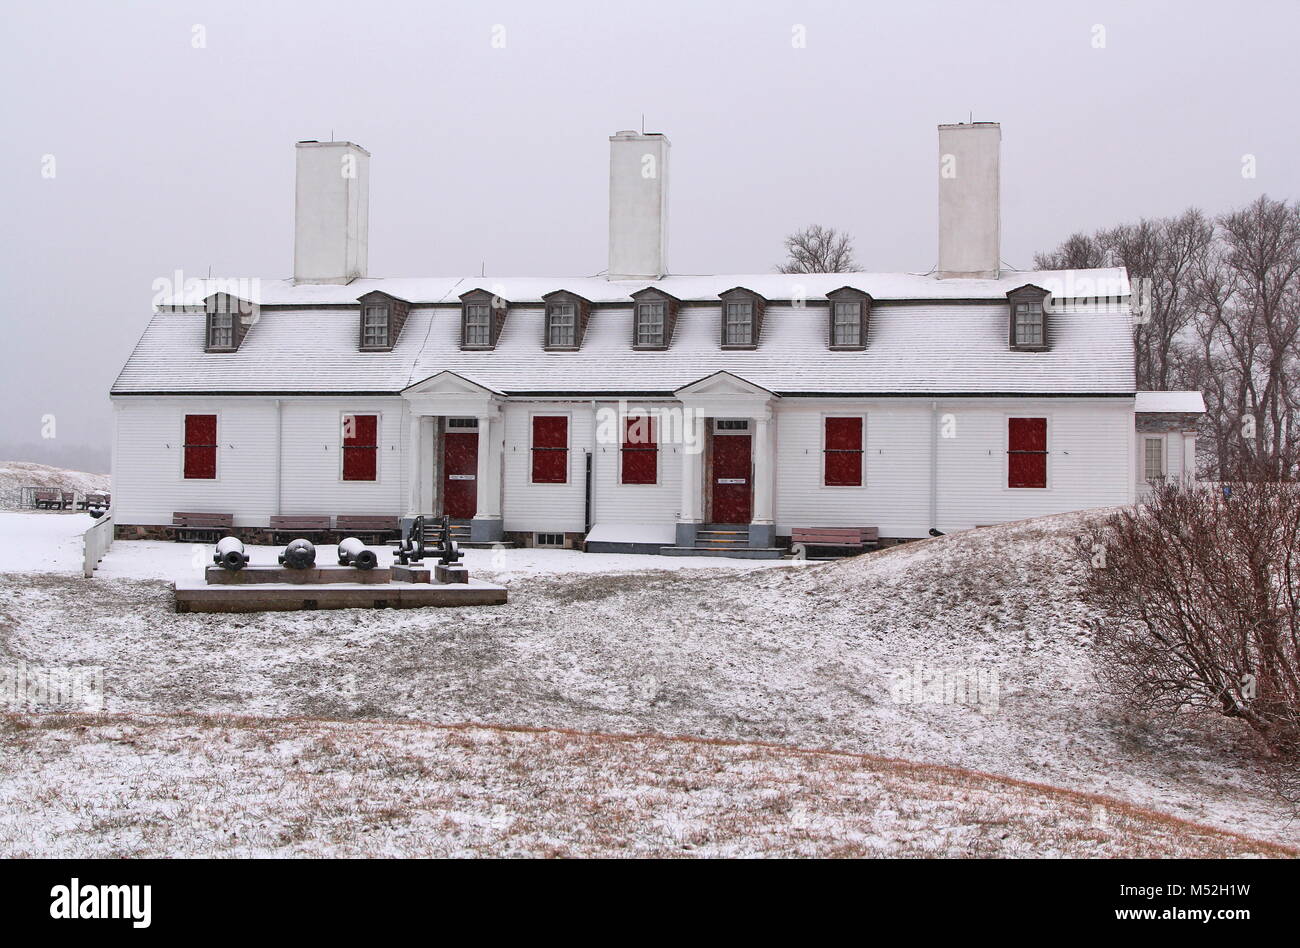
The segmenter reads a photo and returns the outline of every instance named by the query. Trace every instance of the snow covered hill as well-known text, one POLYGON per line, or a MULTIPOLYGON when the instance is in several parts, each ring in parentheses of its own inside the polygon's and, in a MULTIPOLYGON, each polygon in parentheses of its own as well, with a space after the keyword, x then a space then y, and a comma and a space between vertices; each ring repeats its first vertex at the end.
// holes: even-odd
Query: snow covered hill
POLYGON ((33 462, 15 461, 0 461, 0 509, 18 509, 21 488, 27 486, 59 489, 83 493, 87 491, 106 492, 110 490, 110 475, 67 470, 33 462))
POLYGON ((0 587, 0 663, 102 664, 109 712, 225 714, 460 722, 774 742, 940 764, 1122 799, 1132 804, 1253 837, 1294 844, 1298 830, 1290 812, 1269 794, 1246 735, 1225 722, 1190 719, 1161 727, 1128 713, 1094 681, 1087 612, 1074 596, 1081 574, 1070 547, 1088 514, 1070 514, 923 541, 846 561, 762 569, 686 569, 666 558, 628 557, 626 572, 566 572, 574 554, 547 561, 542 551, 491 551, 471 564, 477 575, 509 583, 510 603, 497 608, 242 615, 175 615, 166 582, 132 579, 155 555, 135 557, 136 544, 118 541, 95 581, 41 573, 9 573, 0 587))

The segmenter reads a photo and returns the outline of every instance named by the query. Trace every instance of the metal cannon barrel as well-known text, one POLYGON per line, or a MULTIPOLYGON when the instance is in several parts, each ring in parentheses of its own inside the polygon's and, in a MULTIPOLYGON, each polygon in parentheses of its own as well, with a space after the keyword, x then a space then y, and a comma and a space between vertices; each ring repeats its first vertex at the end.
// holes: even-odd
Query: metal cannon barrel
POLYGON ((314 545, 305 538, 298 538, 289 542, 285 549, 278 557, 280 564, 291 569, 308 569, 314 566, 316 553, 314 545))
POLYGON ((375 568, 378 563, 378 558, 375 552, 366 548, 362 541, 354 537, 349 537, 340 541, 338 545, 338 564, 345 566, 350 565, 360 570, 369 570, 375 568))
POLYGON ((250 558, 245 551, 244 544, 237 537, 227 536, 218 541, 213 558, 216 565, 230 571, 238 571, 248 564, 250 558))

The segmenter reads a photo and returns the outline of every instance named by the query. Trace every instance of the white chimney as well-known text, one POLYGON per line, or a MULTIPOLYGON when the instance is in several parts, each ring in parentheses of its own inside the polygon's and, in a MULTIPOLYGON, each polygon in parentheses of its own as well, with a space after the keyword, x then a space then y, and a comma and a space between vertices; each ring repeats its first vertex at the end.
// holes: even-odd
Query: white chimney
POLYGON ((999 123, 939 124, 939 252, 937 277, 942 278, 998 278, 1000 270, 1000 129, 999 123))
POLYGON ((296 169, 294 279, 298 283, 321 284, 344 284, 367 275, 368 259, 368 188, 369 152, 354 143, 303 141, 296 144, 296 169))
POLYGON ((611 280, 657 279, 667 274, 667 218, 669 141, 664 134, 621 131, 610 137, 609 252, 607 278, 611 280))

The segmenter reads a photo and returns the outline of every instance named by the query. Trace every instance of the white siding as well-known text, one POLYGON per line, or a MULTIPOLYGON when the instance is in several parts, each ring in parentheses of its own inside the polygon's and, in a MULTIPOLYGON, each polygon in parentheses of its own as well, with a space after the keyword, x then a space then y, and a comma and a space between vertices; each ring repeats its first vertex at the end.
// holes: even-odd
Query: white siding
MULTIPOLYGON (((681 425, 656 421, 656 437, 658 441, 657 480, 655 484, 621 484, 620 443, 597 443, 595 447, 594 477, 595 481, 593 521, 597 523, 670 524, 676 523, 681 502, 681 444, 664 442, 674 438, 681 425)), ((682 410, 679 403, 629 401, 628 410, 634 414, 664 406, 677 413, 682 410)), ((616 402, 603 402, 598 405, 599 410, 617 413, 620 404, 616 402)), ((614 437, 621 438, 621 428, 614 437)))
POLYGON ((587 454, 593 449, 593 408, 589 401, 558 401, 554 402, 514 402, 503 406, 505 440, 503 478, 503 528, 507 531, 581 532, 585 529, 585 467, 587 454), (561 414, 569 416, 568 482, 564 484, 532 484, 531 479, 531 417, 535 414, 561 414))
POLYGON ((236 526, 265 526, 274 514, 401 514, 404 506, 405 405, 402 399, 282 399, 283 468, 277 504, 276 449, 277 428, 275 400, 254 398, 131 397, 116 400, 116 448, 113 473, 115 517, 120 524, 170 524, 175 511, 234 512, 236 526), (381 414, 377 482, 343 482, 341 475, 341 415, 346 412, 381 414), (218 415, 217 479, 213 480, 184 480, 182 472, 184 414, 209 413, 218 415))
POLYGON ((1132 503, 1131 450, 1134 419, 1132 398, 1092 401, 1015 399, 973 408, 940 402, 940 415, 951 412, 956 418, 956 438, 939 439, 939 529, 945 532, 1081 509, 1132 503), (1048 421, 1048 473, 1046 489, 1007 488, 1007 417, 1046 417, 1048 421))
POLYGON ((776 511, 777 534, 789 535, 795 527, 826 526, 878 526, 883 536, 923 536, 928 529, 930 413, 927 406, 903 400, 895 402, 835 401, 782 404, 777 414, 776 433, 777 466, 776 511), (863 467, 865 487, 823 487, 822 465, 823 417, 828 414, 865 414, 863 467))
MULTIPOLYGON (((289 515, 397 515, 405 512, 406 409, 404 399, 394 398, 318 399, 285 400, 283 404, 283 437, 282 514, 289 515), (380 415, 376 482, 342 480, 341 433, 343 415, 351 413, 380 415)), ((426 443, 422 449, 431 452, 432 447, 426 443)))
POLYGON ((134 398, 118 399, 115 414, 117 442, 112 475, 115 518, 118 524, 171 525, 173 511, 233 512, 239 526, 265 525, 275 510, 275 407, 273 401, 257 399, 203 398, 134 398), (189 413, 218 415, 217 479, 213 480, 184 480, 183 475, 184 416, 189 413))
MULTIPOLYGON (((954 436, 938 438, 937 527, 946 532, 1072 510, 1131 502, 1132 400, 1125 399, 1099 401, 1004 399, 973 402, 940 401, 937 406, 940 431, 947 427, 954 436), (1048 417, 1048 485, 1046 489, 1012 489, 1007 487, 1007 417, 1048 417)), ((793 527, 841 525, 878 526, 884 536, 914 537, 926 535, 930 525, 930 473, 931 403, 926 401, 838 401, 783 403, 778 413, 777 533, 788 535, 793 527), (864 488, 822 486, 822 419, 825 414, 865 413, 864 488)))

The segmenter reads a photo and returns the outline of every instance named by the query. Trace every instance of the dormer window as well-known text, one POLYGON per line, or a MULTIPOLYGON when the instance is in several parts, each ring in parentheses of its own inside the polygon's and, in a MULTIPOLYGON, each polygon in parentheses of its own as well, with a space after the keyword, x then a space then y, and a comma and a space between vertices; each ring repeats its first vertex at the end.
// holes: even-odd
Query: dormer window
POLYGON ((1043 308, 1041 302, 1021 302, 1015 304, 1015 330, 1017 346, 1041 346, 1044 341, 1043 308))
POLYGON ((389 311, 387 306, 381 305, 368 305, 363 308, 362 343, 362 348, 389 348, 389 311))
POLYGON ((666 304, 661 301, 648 301, 637 304, 636 311, 637 326, 636 331, 637 345, 649 347, 662 347, 665 338, 666 310, 666 304))
POLYGON ((1010 321, 1009 342, 1012 349, 1028 351, 1042 351, 1048 349, 1048 290, 1030 284, 1008 292, 1010 321))
POLYGON ((410 304, 406 301, 377 290, 365 294, 359 298, 360 318, 359 348, 363 351, 391 351, 398 341, 403 326, 409 313, 410 304))
POLYGON ((467 347, 484 347, 490 345, 491 335, 491 309, 488 303, 468 303, 465 307, 465 337, 464 342, 467 347))
POLYGON ((548 346, 567 348, 576 346, 576 307, 570 303, 555 303, 548 309, 548 346))
POLYGON ((738 287, 722 293, 721 344, 724 348, 736 348, 747 349, 756 348, 761 332, 762 319, 766 302, 764 298, 744 288, 738 287))
POLYGON ((742 300, 738 300, 725 303, 724 345, 753 345, 753 302, 742 300))
POLYGON ((216 312, 209 315, 208 322, 208 349, 234 349, 234 314, 230 312, 216 312))
POLYGON ((508 302, 486 290, 476 289, 461 295, 462 307, 462 349, 490 349, 496 346, 508 309, 508 302))
POLYGON ((680 300, 656 288, 646 288, 633 294, 633 348, 644 350, 666 350, 671 342, 680 300))
POLYGON ((238 350, 250 326, 257 321, 257 305, 227 293, 215 293, 203 300, 206 315, 205 330, 205 352, 234 352, 238 350))
POLYGON ((545 305, 544 324, 544 347, 549 350, 572 350, 580 347, 590 313, 590 301, 566 291, 555 291, 544 296, 545 305))
POLYGON ((829 309, 828 343, 832 350, 860 350, 866 347, 867 335, 871 298, 869 294, 852 287, 842 287, 828 293, 829 309))

